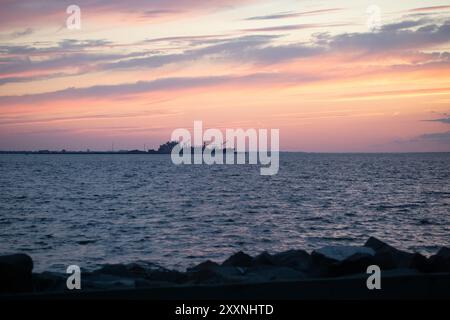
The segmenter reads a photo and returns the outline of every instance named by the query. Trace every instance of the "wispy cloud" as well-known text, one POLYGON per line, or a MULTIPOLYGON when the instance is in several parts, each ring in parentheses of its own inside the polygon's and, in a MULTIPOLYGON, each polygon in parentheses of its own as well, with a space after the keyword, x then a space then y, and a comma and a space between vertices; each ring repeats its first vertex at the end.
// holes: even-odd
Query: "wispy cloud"
POLYGON ((227 77, 201 77, 197 78, 169 78, 150 81, 143 81, 132 83, 113 85, 99 85, 82 88, 69 88, 62 90, 51 92, 36 94, 30 94, 18 96, 6 96, 0 97, 0 105, 19 104, 24 103, 29 104, 50 101, 77 99, 101 97, 104 98, 148 92, 167 90, 185 89, 195 87, 205 86, 217 84, 227 80, 227 77))
POLYGON ((98 120, 108 120, 128 118, 155 117, 173 115, 180 114, 177 112, 172 112, 168 110, 156 109, 153 109, 145 111, 124 113, 92 114, 68 116, 36 117, 28 119, 25 117, 9 117, 11 118, 3 117, 0 121, 0 125, 8 125, 41 124, 41 123, 45 124, 57 122, 71 122, 75 121, 98 120))
POLYGON ((96 98, 100 97, 104 99, 107 98, 163 91, 167 91, 186 90, 194 88, 205 88, 228 84, 237 85, 245 85, 252 86, 266 84, 271 84, 281 81, 285 83, 297 83, 315 81, 320 78, 312 75, 290 74, 255 73, 243 76, 225 76, 191 77, 165 78, 149 81, 142 81, 131 83, 112 85, 99 85, 82 88, 69 88, 57 91, 44 93, 13 96, 0 96, 0 106, 7 106, 17 104, 35 104, 50 101, 72 100, 81 99, 96 98))
MULTIPOLYGON (((372 54, 393 55, 405 56, 409 52, 414 52, 415 58, 414 64, 397 66, 392 64, 391 68, 400 71, 407 71, 408 67, 421 68, 437 66, 441 64, 448 65, 450 55, 443 53, 427 53, 417 54, 418 50, 431 48, 450 42, 450 22, 439 24, 433 24, 424 19, 407 20, 385 25, 379 32, 345 33, 332 35, 321 33, 315 35, 309 43, 280 44, 278 40, 282 37, 276 34, 247 35, 233 38, 222 35, 179 36, 143 40, 148 44, 161 41, 187 42, 186 50, 174 52, 157 51, 145 48, 139 51, 113 53, 108 48, 119 45, 103 39, 82 41, 70 39, 60 41, 56 46, 6 45, 0 46, 0 52, 4 57, 0 66, 0 73, 8 75, 0 79, 0 84, 33 81, 81 74, 88 72, 123 70, 142 70, 162 67, 167 65, 212 59, 216 61, 228 61, 234 63, 278 64, 289 60, 328 54, 351 53, 351 59, 372 54), (19 74, 26 71, 39 73, 26 76, 19 74), (78 71, 69 73, 64 69, 75 67, 78 71), (29 56, 43 56, 45 59, 30 59, 29 56)), ((247 32, 285 31, 306 28, 324 27, 323 24, 304 24, 264 28, 248 29, 247 32)))
POLYGON ((306 29, 323 28, 339 27, 343 26, 347 26, 350 24, 346 23, 335 23, 331 24, 302 24, 288 25, 274 26, 268 27, 254 28, 250 28, 241 30, 241 31, 248 32, 274 32, 285 31, 302 30, 306 29))
POLYGON ((279 13, 260 16, 255 16, 244 19, 248 21, 257 20, 273 20, 290 18, 294 18, 298 17, 315 15, 333 13, 343 10, 343 8, 325 8, 327 9, 322 9, 309 11, 295 12, 281 12, 279 13))
POLYGON ((424 120, 422 121, 431 122, 438 122, 446 124, 450 124, 450 116, 449 116, 446 114, 445 113, 443 118, 441 118, 428 120, 424 120))
POLYGON ((417 137, 416 139, 421 140, 428 140, 441 142, 450 143, 450 131, 446 131, 448 132, 441 132, 424 134, 417 137))
POLYGON ((333 36, 321 35, 318 38, 318 42, 325 44, 334 50, 341 50, 352 51, 357 53, 362 51, 367 54, 384 52, 385 54, 389 51, 402 51, 413 50, 415 51, 443 44, 450 42, 450 21, 440 24, 423 24, 426 22, 423 21, 419 23, 409 21, 406 23, 397 23, 385 25, 379 32, 355 33, 346 33, 333 36), (420 27, 415 29, 409 29, 411 26, 420 27))
MULTIPOLYGON (((212 10, 216 10, 244 4, 253 0, 212 0, 208 1, 190 0, 154 0, 150 1, 146 0, 130 0, 126 1, 112 0, 77 0, 76 4, 85 11, 90 13, 90 16, 96 16, 112 14, 124 17, 128 16, 137 18, 137 20, 142 20, 142 18, 153 18, 172 15, 178 16, 180 12, 188 12, 192 13, 212 10)), ((38 2, 34 0, 25 0, 23 1, 3 1, 0 13, 1 29, 23 24, 25 21, 29 24, 46 24, 61 25, 66 9, 72 2, 56 0, 48 0, 38 2)))
POLYGON ((26 36, 30 35, 34 33, 34 29, 30 28, 26 28, 26 29, 18 31, 16 31, 10 34, 9 38, 15 39, 26 36))
POLYGON ((408 10, 410 12, 422 12, 439 11, 448 10, 450 9, 450 5, 442 5, 438 6, 435 6, 421 7, 408 10))

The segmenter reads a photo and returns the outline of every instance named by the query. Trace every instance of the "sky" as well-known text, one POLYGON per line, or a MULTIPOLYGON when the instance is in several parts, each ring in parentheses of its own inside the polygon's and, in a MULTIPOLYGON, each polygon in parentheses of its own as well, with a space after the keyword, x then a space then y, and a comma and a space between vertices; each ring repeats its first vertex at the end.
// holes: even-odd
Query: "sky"
POLYGON ((450 151, 450 1, 334 0, 214 0, 208 1, 186 0, 32 0, 0 0, 0 150, 87 150, 134 149, 154 148, 168 140, 175 128, 192 128, 195 120, 202 120, 205 128, 280 129, 280 150, 315 152, 419 152, 450 151), (80 7, 80 28, 67 27, 72 13, 66 11, 71 4, 80 7))

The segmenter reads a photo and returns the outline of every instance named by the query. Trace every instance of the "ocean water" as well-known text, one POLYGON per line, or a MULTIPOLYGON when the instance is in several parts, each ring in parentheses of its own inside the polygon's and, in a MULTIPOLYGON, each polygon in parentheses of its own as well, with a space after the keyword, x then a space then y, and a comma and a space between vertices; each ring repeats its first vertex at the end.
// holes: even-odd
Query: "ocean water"
POLYGON ((86 269, 93 269, 105 263, 126 263, 142 260, 181 270, 208 259, 220 262, 239 249, 254 255, 263 251, 275 252, 297 248, 311 250, 327 245, 362 245, 369 236, 376 236, 399 248, 429 254, 450 243, 450 154, 319 154, 281 153, 279 174, 274 176, 261 176, 257 165, 172 165, 169 155, 0 155, 0 254, 23 252, 33 256, 36 271, 49 270, 63 272, 68 265, 76 264, 86 269))

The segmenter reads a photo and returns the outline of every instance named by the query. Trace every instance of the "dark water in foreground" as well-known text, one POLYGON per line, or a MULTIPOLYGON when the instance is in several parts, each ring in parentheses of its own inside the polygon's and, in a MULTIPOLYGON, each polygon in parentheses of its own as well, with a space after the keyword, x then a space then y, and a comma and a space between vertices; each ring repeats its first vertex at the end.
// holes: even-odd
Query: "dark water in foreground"
POLYGON ((279 174, 271 177, 259 175, 259 167, 247 165, 209 166, 174 166, 167 155, 0 155, 0 253, 24 252, 32 255, 38 271, 49 270, 64 272, 66 266, 73 264, 90 269, 105 263, 124 263, 142 260, 151 261, 167 267, 182 269, 207 259, 220 261, 239 249, 254 254, 267 250, 272 252, 296 248, 312 249, 331 244, 361 244, 372 234, 400 248, 428 253, 434 253, 439 246, 450 245, 450 154, 281 154, 279 174))

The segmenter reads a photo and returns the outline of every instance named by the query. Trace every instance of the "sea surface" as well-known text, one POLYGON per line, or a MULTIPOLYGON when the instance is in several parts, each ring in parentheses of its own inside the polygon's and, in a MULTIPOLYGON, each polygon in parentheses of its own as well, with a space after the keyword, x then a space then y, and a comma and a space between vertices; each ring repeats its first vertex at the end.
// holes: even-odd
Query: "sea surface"
POLYGON ((239 249, 253 255, 263 251, 276 252, 295 248, 311 250, 328 245, 362 245, 369 236, 375 236, 399 248, 429 254, 450 243, 450 154, 321 154, 281 153, 280 170, 276 176, 260 176, 258 165, 172 165, 169 155, 0 155, 0 254, 21 252, 29 254, 35 260, 35 271, 49 270, 63 273, 68 265, 76 264, 85 269, 91 270, 103 264, 148 261, 167 267, 181 270, 208 259, 220 262, 239 249))

